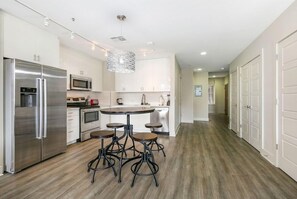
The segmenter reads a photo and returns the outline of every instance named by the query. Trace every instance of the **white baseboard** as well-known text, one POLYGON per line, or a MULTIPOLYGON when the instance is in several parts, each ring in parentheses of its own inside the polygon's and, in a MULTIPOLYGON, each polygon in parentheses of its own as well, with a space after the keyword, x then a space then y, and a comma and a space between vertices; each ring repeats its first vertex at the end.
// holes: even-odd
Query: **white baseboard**
POLYGON ((175 132, 176 132, 175 136, 178 134, 181 124, 180 122, 179 125, 177 127, 175 132))
POLYGON ((276 166, 277 166, 276 163, 275 159, 275 155, 270 153, 267 151, 263 149, 261 151, 261 155, 269 162, 273 165, 276 166))
POLYGON ((196 118, 193 120, 198 121, 209 121, 209 118, 196 118))

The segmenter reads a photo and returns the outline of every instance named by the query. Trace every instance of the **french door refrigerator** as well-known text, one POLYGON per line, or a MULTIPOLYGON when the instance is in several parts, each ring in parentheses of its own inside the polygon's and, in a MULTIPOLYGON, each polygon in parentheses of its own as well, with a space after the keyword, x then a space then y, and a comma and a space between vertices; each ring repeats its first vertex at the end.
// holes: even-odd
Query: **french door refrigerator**
POLYGON ((67 92, 66 85, 67 78, 65 70, 59 69, 52 67, 28 62, 15 59, 4 59, 5 83, 5 105, 4 109, 5 113, 5 170, 10 173, 14 173, 39 162, 65 151, 66 149, 66 114, 67 110, 66 99, 67 92))

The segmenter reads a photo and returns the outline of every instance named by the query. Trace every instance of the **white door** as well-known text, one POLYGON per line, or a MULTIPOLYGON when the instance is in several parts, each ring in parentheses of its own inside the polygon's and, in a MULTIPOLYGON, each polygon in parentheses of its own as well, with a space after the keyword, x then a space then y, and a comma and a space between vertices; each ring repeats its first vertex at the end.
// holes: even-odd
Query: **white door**
POLYGON ((241 137, 247 141, 248 143, 249 141, 249 124, 250 120, 249 109, 248 109, 250 101, 249 100, 249 63, 241 68, 241 83, 240 81, 241 89, 241 131, 241 137))
POLYGON ((235 132, 237 133, 237 120, 238 116, 237 111, 237 71, 236 71, 232 73, 231 74, 230 78, 231 88, 231 129, 235 132))
POLYGON ((240 105, 241 119, 241 135, 243 139, 244 139, 259 151, 261 147, 261 89, 261 60, 260 55, 247 64, 242 67, 241 66, 240 87, 241 85, 240 93, 241 107, 240 105))
POLYGON ((260 100, 261 93, 261 89, 260 84, 261 86, 260 77, 261 61, 260 57, 258 57, 249 64, 250 72, 250 102, 249 106, 250 112, 250 144, 258 150, 260 150, 261 142, 261 117, 260 112, 261 106, 261 98, 260 100))
POLYGON ((278 88, 279 98, 278 121, 279 148, 278 155, 279 167, 297 181, 297 115, 297 32, 280 43, 278 51, 279 53, 279 68, 278 73, 279 81, 278 88))

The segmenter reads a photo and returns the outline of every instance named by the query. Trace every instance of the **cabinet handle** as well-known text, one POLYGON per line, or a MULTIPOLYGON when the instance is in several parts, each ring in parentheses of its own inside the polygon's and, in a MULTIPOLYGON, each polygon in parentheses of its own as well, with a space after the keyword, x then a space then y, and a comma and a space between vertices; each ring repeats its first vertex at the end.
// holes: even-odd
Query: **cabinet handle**
POLYGON ((72 121, 74 119, 68 119, 68 121, 72 121))
POLYGON ((70 131, 67 133, 72 133, 74 131, 70 131))

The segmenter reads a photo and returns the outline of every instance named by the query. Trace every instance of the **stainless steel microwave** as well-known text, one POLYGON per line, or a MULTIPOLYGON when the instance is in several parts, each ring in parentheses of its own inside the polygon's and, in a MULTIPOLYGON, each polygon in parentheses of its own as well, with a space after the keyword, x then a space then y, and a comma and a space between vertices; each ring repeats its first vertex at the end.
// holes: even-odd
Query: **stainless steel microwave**
POLYGON ((79 76, 71 74, 70 75, 70 89, 73 90, 80 90, 91 91, 92 89, 92 79, 88 77, 79 76))

